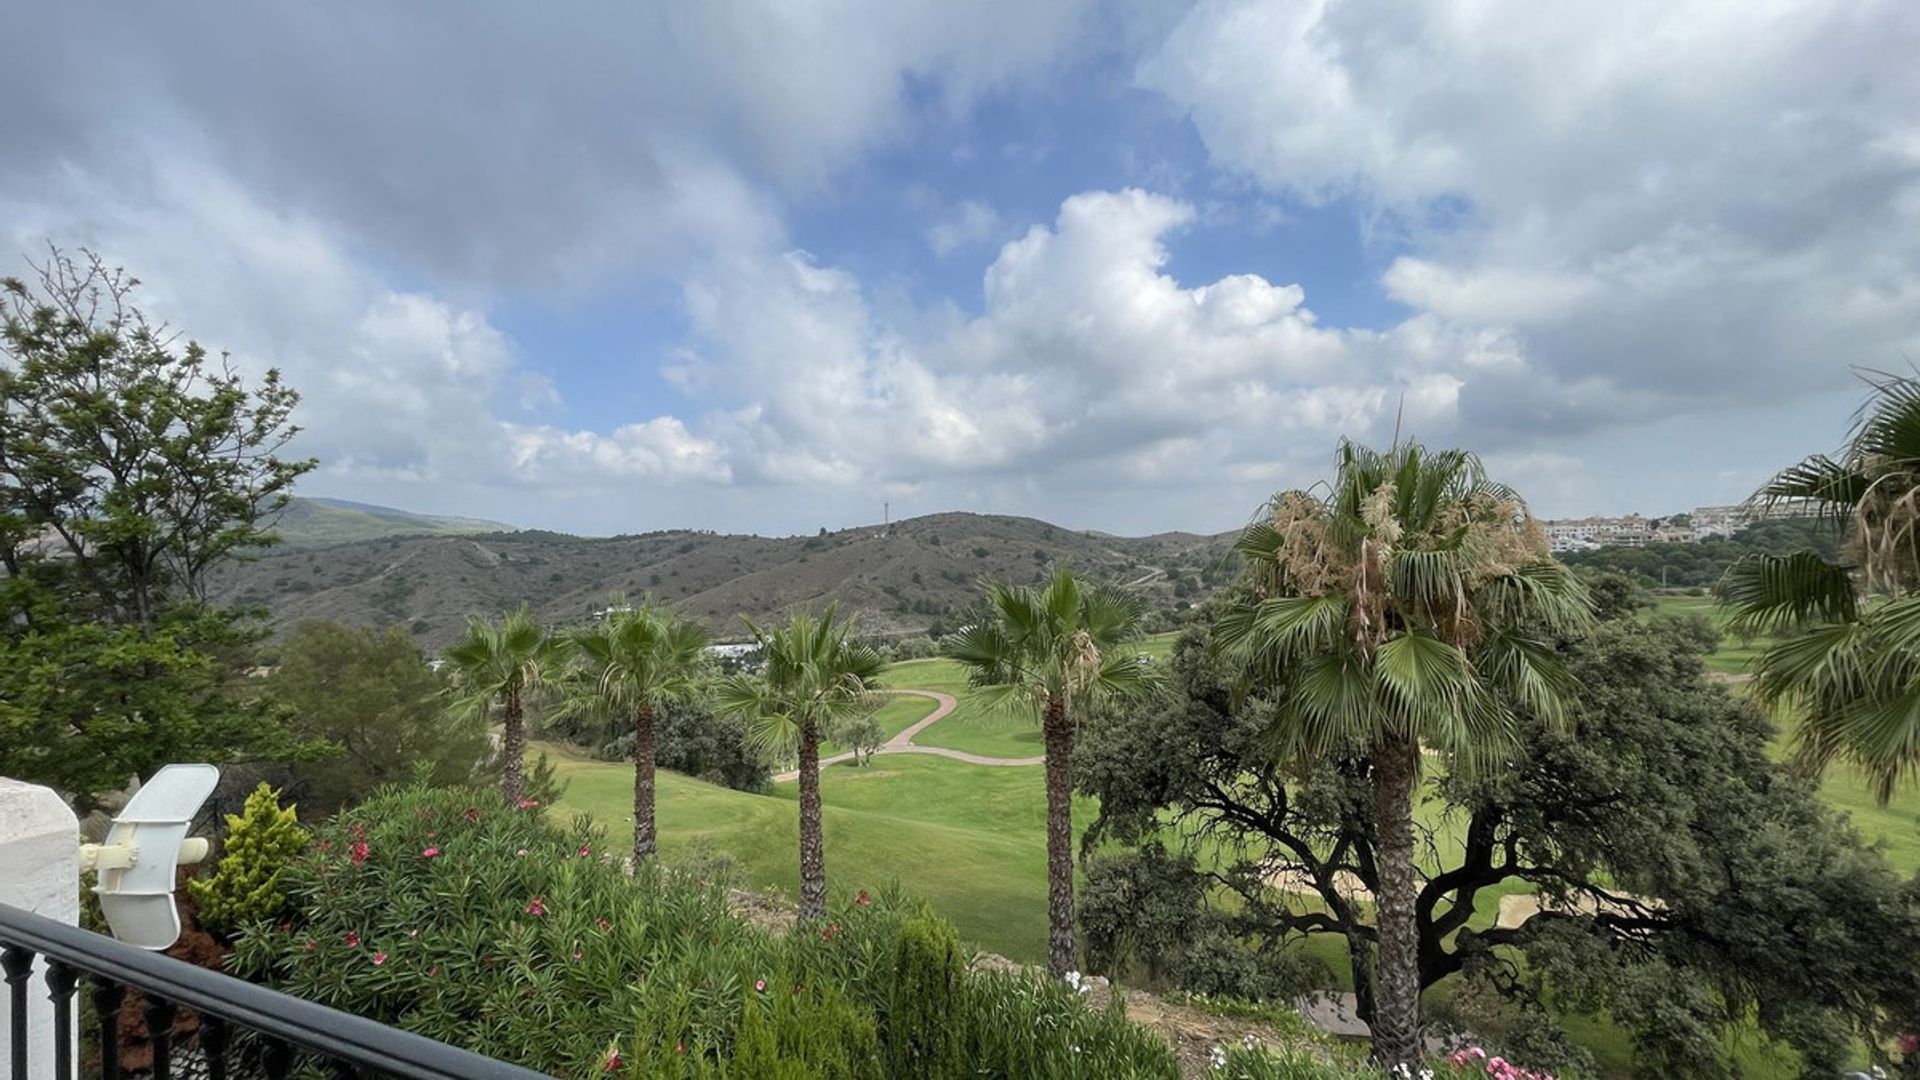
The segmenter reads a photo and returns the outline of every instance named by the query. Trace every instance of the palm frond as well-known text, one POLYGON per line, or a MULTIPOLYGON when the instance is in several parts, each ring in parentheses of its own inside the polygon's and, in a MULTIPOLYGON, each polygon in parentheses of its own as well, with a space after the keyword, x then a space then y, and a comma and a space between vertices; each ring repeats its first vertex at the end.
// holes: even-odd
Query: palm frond
POLYGON ((1786 555, 1756 553, 1743 557, 1728 569, 1718 588, 1731 613, 1727 627, 1738 636, 1751 637, 1800 629, 1818 622, 1850 621, 1858 615, 1854 584, 1845 570, 1825 562, 1812 552, 1798 552, 1786 555))

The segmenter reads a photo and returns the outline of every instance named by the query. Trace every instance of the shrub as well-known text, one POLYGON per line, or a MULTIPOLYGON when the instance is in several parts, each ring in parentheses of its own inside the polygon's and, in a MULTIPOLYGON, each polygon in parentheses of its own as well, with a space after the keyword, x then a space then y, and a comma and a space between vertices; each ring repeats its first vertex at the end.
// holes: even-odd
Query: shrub
POLYGON ((1157 1035, 1126 1020, 1119 996, 1114 997, 1105 1011, 1089 1010, 1074 987, 1038 973, 1006 974, 983 972, 971 977, 963 1020, 968 1059, 977 1075, 1016 1078, 1082 1078, 1104 1080, 1172 1080, 1180 1075, 1177 1061, 1167 1043, 1157 1035))
POLYGON ((965 1013, 966 964, 953 924, 925 912, 901 923, 894 944, 891 987, 886 1016, 889 1077, 901 1079, 947 1080, 967 1075, 962 1032, 952 1019, 965 1013))
MULTIPOLYGON (((564 828, 546 820, 540 807, 506 807, 491 790, 391 788, 325 824, 284 879, 294 909, 280 921, 253 921, 235 944, 233 972, 310 999, 558 1076, 878 1078, 888 1051, 878 1021, 892 1004, 902 922, 915 912, 895 895, 838 901, 825 919, 776 936, 734 917, 719 882, 704 883, 652 861, 630 876, 583 818, 564 828)), ((961 1015, 951 1016, 979 1077, 1177 1077, 1170 1048, 1114 1011, 1092 1013, 1066 987, 1041 979, 969 975, 961 1015)))
MULTIPOLYGON (((1274 1050, 1256 1044, 1243 1043, 1213 1048, 1211 1055, 1212 1070, 1208 1075, 1222 1080, 1384 1080, 1380 1069, 1366 1065, 1346 1065, 1324 1061, 1309 1054, 1295 1050, 1274 1050)), ((1415 1074, 1421 1076, 1432 1076, 1432 1069, 1415 1074)))
MULTIPOLYGON (((763 757, 749 744, 744 719, 720 714, 703 704, 674 702, 661 705, 656 716, 656 767, 683 773, 714 784, 745 791, 763 792, 771 786, 771 771, 763 757)), ((631 760, 634 738, 632 730, 624 730, 600 746, 595 754, 603 760, 631 760)))
POLYGON ((930 636, 918 635, 901 639, 892 646, 893 658, 897 660, 911 660, 935 657, 939 655, 939 646, 930 636))
POLYGON ((188 889, 198 911, 199 922, 210 931, 226 934, 250 922, 274 918, 286 908, 289 901, 283 882, 291 865, 307 846, 308 835, 298 822, 295 807, 279 808, 276 792, 263 782, 246 800, 241 815, 226 815, 227 832, 222 857, 210 878, 189 880, 188 889))
POLYGON ((488 761, 487 717, 446 708, 446 680, 426 664, 413 641, 397 627, 381 633, 324 622, 309 622, 296 627, 282 643, 278 665, 265 682, 267 696, 292 710, 291 726, 305 736, 326 740, 336 752, 325 759, 295 764, 286 773, 286 789, 297 793, 312 819, 361 799, 381 785, 407 780, 418 767, 426 767, 433 784, 467 783, 488 761))

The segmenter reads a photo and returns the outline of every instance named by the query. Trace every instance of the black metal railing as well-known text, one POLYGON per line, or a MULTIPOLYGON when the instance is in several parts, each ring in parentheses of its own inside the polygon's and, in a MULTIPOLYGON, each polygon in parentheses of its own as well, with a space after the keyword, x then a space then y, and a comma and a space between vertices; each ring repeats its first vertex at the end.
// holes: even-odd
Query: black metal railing
POLYGON ((98 1019, 98 1056, 102 1080, 121 1080, 119 1014, 128 987, 143 993, 154 1080, 171 1080, 174 1062, 173 1031, 179 1009, 199 1014, 198 1046, 208 1080, 229 1080, 236 1031, 257 1034, 256 1058, 247 1071, 276 1080, 289 1076, 300 1053, 326 1059, 334 1076, 477 1080, 529 1080, 542 1074, 129 945, 0 903, 0 964, 10 996, 10 1080, 75 1080, 74 1002, 84 974, 98 1019), (44 990, 53 1007, 53 1051, 50 1063, 28 1063, 28 1015, 36 958, 45 958, 44 990))

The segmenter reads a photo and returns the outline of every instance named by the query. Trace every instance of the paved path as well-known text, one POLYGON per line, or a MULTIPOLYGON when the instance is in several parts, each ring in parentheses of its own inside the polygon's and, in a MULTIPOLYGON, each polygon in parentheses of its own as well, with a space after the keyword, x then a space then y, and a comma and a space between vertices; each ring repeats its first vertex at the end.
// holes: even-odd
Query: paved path
MULTIPOLYGON (((957 707, 958 701, 953 695, 937 691, 913 689, 893 689, 887 693, 921 696, 937 702, 935 709, 926 717, 896 734, 877 750, 876 754, 920 754, 938 756, 978 765, 1011 767, 1044 764, 1044 756, 1021 758, 1003 758, 989 757, 943 747, 919 746, 913 742, 914 737, 936 722, 946 717, 957 707)), ((852 752, 844 752, 820 760, 822 768, 853 758, 852 752)), ((772 779, 776 783, 796 780, 799 774, 797 769, 775 774, 772 779)))

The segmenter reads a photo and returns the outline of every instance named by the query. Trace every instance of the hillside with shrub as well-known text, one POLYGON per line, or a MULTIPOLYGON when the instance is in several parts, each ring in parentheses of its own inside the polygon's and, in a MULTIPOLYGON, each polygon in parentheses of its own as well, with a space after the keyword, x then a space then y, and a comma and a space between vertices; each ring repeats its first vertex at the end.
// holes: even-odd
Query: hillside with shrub
POLYGON ((275 632, 315 619, 362 627, 403 626, 423 649, 437 651, 461 633, 467 612, 507 610, 524 604, 545 623, 579 622, 616 592, 667 601, 724 638, 742 635, 741 614, 763 621, 802 606, 831 603, 860 612, 863 631, 888 637, 938 633, 964 622, 985 577, 1030 583, 1063 564, 1096 579, 1123 581, 1150 600, 1165 622, 1231 577, 1230 537, 1175 532, 1135 538, 1072 530, 1029 518, 947 512, 899 522, 802 536, 773 537, 680 530, 601 538, 542 532, 384 538, 312 550, 271 551, 263 557, 222 567, 211 586, 216 603, 264 608, 275 632))

